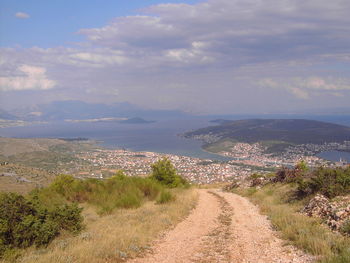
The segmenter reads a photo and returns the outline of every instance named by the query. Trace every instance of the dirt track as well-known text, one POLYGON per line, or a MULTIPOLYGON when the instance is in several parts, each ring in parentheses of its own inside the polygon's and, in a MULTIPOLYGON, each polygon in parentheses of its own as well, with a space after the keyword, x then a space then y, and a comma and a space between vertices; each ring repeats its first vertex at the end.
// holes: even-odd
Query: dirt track
POLYGON ((310 257, 290 246, 284 246, 283 241, 276 237, 276 233, 272 230, 269 222, 265 216, 261 215, 256 207, 246 199, 237 195, 230 193, 225 193, 218 190, 199 190, 199 200, 197 206, 188 217, 165 235, 162 239, 157 241, 152 250, 153 252, 148 254, 141 258, 137 258, 129 261, 135 263, 153 263, 157 262, 172 263, 185 263, 189 262, 202 263, 216 262, 249 263, 272 263, 277 262, 284 263, 293 262, 297 263, 302 262, 312 262, 310 257))

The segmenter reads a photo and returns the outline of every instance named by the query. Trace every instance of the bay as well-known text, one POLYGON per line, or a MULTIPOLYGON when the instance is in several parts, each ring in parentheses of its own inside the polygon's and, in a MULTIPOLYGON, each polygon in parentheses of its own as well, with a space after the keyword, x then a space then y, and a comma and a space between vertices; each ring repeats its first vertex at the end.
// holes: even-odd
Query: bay
MULTIPOLYGON (((199 118, 172 120, 163 120, 152 123, 142 124, 123 124, 116 122, 79 122, 75 123, 69 122, 59 121, 42 124, 37 124, 29 126, 4 128, 0 128, 0 136, 7 137, 36 138, 66 138, 85 137, 94 140, 100 141, 101 146, 112 149, 118 149, 123 148, 135 151, 146 151, 187 156, 205 159, 220 160, 231 160, 228 158, 203 151, 201 147, 202 142, 190 139, 183 138, 178 135, 187 131, 214 125, 214 123, 208 122, 214 118, 213 117, 199 118)), ((340 158, 349 163, 350 163, 350 153, 337 151, 329 151, 318 154, 319 157, 332 161, 339 161, 340 158)), ((315 118, 312 119, 316 119, 350 126, 350 116, 339 119, 339 117, 315 118)), ((230 119, 244 119, 249 116, 238 116, 230 119)))
POLYGON ((0 136, 7 137, 36 138, 71 138, 82 137, 100 141, 100 145, 107 148, 114 149, 123 148, 134 151, 146 151, 187 156, 205 159, 220 160, 231 160, 222 156, 206 152, 201 149, 202 142, 190 139, 183 138, 178 135, 192 129, 196 129, 208 126, 214 124, 209 122, 209 119, 187 119, 185 120, 157 121, 158 122, 143 124, 123 124, 116 122, 80 122, 74 123, 61 121, 35 125, 19 127, 4 128, 0 129, 0 136))
POLYGON ((322 152, 316 155, 319 157, 330 161, 338 162, 341 160, 346 163, 350 163, 350 154, 349 152, 337 151, 324 151, 326 152, 322 152))

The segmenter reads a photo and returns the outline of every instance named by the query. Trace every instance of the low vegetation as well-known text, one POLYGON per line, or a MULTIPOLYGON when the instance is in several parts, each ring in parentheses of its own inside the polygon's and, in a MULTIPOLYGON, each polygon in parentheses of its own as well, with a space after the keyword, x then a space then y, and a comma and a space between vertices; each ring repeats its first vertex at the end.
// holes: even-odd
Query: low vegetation
POLYGON ((168 190, 177 198, 171 202, 164 204, 157 204, 154 202, 147 202, 139 208, 133 209, 124 209, 122 208, 102 217, 96 213, 96 209, 88 204, 84 204, 84 209, 82 213, 84 217, 85 229, 78 236, 61 236, 52 241, 49 246, 39 250, 32 248, 26 251, 25 255, 21 259, 21 263, 28 263, 32 262, 41 263, 64 263, 68 262, 81 263, 92 262, 96 263, 115 262, 125 262, 125 260, 149 251, 153 241, 162 233, 184 219, 189 213, 196 203, 197 197, 196 191, 192 189, 184 189, 178 188, 168 190))
MULTIPOLYGON (((0 256, 7 260, 16 259, 21 253, 22 249, 30 247, 38 247, 45 248, 58 236, 68 236, 72 238, 80 233, 84 227, 82 214, 84 208, 102 218, 110 216, 116 217, 115 210, 126 211, 131 208, 141 208, 142 205, 151 206, 153 210, 157 212, 157 216, 161 218, 161 213, 163 209, 167 210, 174 203, 178 200, 176 193, 181 190, 183 195, 185 190, 176 188, 187 188, 188 184, 182 177, 178 175, 175 169, 168 159, 163 159, 152 165, 153 174, 148 177, 129 177, 120 172, 114 176, 105 180, 91 179, 81 180, 69 175, 59 175, 48 187, 37 188, 25 196, 13 193, 1 193, 0 198, 0 256)), ((184 204, 177 204, 179 211, 170 211, 169 224, 180 219, 192 206, 195 199, 189 197, 191 201, 186 200, 184 204)), ((153 227, 156 234, 169 223, 159 223, 161 227, 153 227)), ((120 252, 116 257, 122 259, 124 254, 120 252)), ((138 224, 143 224, 142 219, 138 217, 138 224)), ((115 249, 111 251, 105 253, 115 253, 115 249)), ((149 242, 148 237, 141 237, 149 242)), ((119 228, 120 234, 122 234, 123 229, 119 228)), ((57 258, 52 262, 60 262, 57 258)), ((89 218, 89 215, 85 214, 85 218, 89 218)), ((130 223, 125 217, 124 221, 130 223)), ((180 197, 180 202, 185 200, 180 197)), ((124 246, 120 248, 126 250, 124 246)), ((114 243, 118 241, 113 239, 114 243)))
POLYGON ((279 182, 284 183, 296 184, 297 186, 295 193, 300 199, 317 194, 321 194, 329 198, 333 198, 337 196, 348 194, 350 193, 350 166, 344 167, 329 168, 327 167, 319 167, 315 169, 309 169, 303 161, 302 161, 292 169, 284 167, 274 174, 269 174, 265 175, 255 174, 251 176, 251 179, 260 179, 266 183, 275 183, 279 182))
POLYGON ((170 202, 174 200, 175 198, 175 197, 171 192, 164 190, 160 193, 158 200, 157 198, 157 204, 162 204, 170 202))
POLYGON ((66 204, 49 208, 44 205, 36 198, 27 198, 21 195, 13 193, 2 193, 0 196, 0 256, 10 257, 16 254, 16 248, 25 248, 34 245, 37 247, 48 245, 61 231, 65 230, 72 233, 78 233, 83 227, 82 223, 83 219, 81 215, 81 209, 75 204, 66 204))
POLYGON ((328 168, 322 167, 315 169, 310 169, 302 162, 292 169, 284 168, 274 174, 262 175, 254 175, 250 177, 253 187, 234 190, 239 193, 250 198, 254 203, 258 204, 262 212, 267 214, 274 226, 281 231, 282 238, 288 240, 294 245, 316 256, 323 263, 341 263, 350 262, 350 237, 348 236, 350 225, 348 221, 343 224, 340 231, 343 235, 337 232, 333 232, 325 226, 320 218, 312 218, 300 213, 305 204, 316 194, 322 194, 330 198, 332 198, 342 195, 348 195, 350 192, 350 167, 342 168, 328 168))
POLYGON ((350 193, 350 166, 344 168, 339 167, 337 168, 329 168, 321 167, 300 178, 297 179, 298 187, 298 193, 303 196, 312 195, 310 194, 320 193, 330 198, 333 198, 337 196, 350 193))
POLYGON ((155 200, 160 192, 164 188, 158 183, 150 178, 132 177, 127 177, 122 173, 118 173, 117 175, 105 180, 92 179, 82 180, 76 179, 72 176, 68 175, 61 175, 49 186, 45 188, 33 191, 32 195, 36 195, 41 201, 49 206, 51 205, 55 205, 69 201, 69 202, 86 203, 90 204, 96 208, 99 214, 108 214, 117 208, 135 208, 140 207, 142 203, 148 200, 155 200))

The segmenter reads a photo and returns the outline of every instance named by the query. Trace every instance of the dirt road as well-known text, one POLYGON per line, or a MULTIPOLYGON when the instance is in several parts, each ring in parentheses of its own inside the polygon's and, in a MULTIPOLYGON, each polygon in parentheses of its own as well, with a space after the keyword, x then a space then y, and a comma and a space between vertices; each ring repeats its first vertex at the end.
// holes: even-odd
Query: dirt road
POLYGON ((274 262, 287 263, 292 262, 296 263, 307 262, 312 262, 310 257, 290 246, 284 246, 283 241, 276 237, 276 233, 272 230, 269 222, 265 216, 261 215, 256 207, 246 199, 235 194, 222 192, 218 190, 199 190, 199 198, 198 205, 186 219, 165 235, 162 239, 157 241, 152 250, 153 252, 141 257, 129 261, 133 263, 185 263, 190 262, 199 263, 220 262, 224 263, 228 262, 237 263, 276 263, 274 262))

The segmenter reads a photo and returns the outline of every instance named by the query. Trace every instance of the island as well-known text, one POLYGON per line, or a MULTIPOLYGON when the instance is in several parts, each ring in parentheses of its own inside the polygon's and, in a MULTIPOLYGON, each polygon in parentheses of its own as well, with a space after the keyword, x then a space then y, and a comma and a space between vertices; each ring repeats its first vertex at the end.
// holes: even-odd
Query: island
POLYGON ((130 118, 123 120, 119 121, 119 123, 128 124, 144 124, 153 123, 156 121, 152 121, 146 120, 142 118, 138 117, 133 117, 135 118, 130 118))

